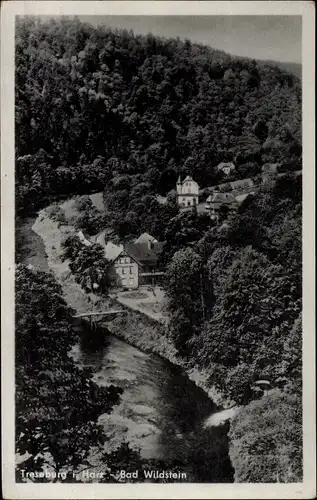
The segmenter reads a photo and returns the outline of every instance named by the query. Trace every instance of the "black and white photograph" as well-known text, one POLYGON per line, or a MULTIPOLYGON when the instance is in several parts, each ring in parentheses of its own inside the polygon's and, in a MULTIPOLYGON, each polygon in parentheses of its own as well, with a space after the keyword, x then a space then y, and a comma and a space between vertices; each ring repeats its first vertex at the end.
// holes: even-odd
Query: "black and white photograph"
MULTIPOLYGON (((37 13, 22 10, 14 16, 14 61, 12 87, 14 106, 13 150, 11 195, 4 178, 4 205, 12 199, 12 306, 13 332, 2 327, 2 336, 11 338, 12 367, 12 469, 16 488, 29 488, 30 498, 60 498, 57 487, 69 485, 68 498, 92 498, 93 492, 126 485, 128 492, 105 498, 127 498, 133 487, 153 489, 132 498, 153 498, 163 484, 181 488, 226 485, 235 498, 234 487, 255 484, 255 490, 264 499, 262 485, 271 485, 278 499, 281 485, 299 485, 290 498, 313 498, 315 457, 304 475, 303 382, 303 323, 308 340, 304 345, 313 347, 314 328, 304 319, 303 280, 303 179, 314 182, 314 158, 305 152, 303 125, 303 15, 286 13, 257 15, 221 9, 222 2, 206 2, 220 7, 216 13, 191 15, 170 13, 167 2, 122 2, 126 4, 163 4, 161 14, 124 12, 95 13, 94 4, 116 4, 121 2, 77 2, 86 5, 86 11, 37 13), (37 496, 40 486, 46 486, 46 496, 37 496), (303 497, 305 478, 311 487, 303 497), (86 496, 78 496, 81 486, 86 496)), ((315 11, 310 2, 290 2, 307 8, 311 17, 315 11)), ((189 498, 213 498, 205 489, 189 498)), ((315 395, 307 389, 313 409, 315 395)), ((3 278, 2 293, 6 294, 6 282, 3 278)), ((262 5, 281 2, 249 2, 262 5)), ((2 75, 3 87, 10 80, 2 75)), ((4 476, 10 465, 3 464, 4 476)))

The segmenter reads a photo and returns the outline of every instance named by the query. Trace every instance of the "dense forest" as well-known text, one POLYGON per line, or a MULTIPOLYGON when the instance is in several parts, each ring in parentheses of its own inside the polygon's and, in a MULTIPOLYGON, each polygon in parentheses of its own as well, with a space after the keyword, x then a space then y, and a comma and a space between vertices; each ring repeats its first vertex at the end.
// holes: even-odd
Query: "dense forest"
POLYGON ((227 219, 224 224, 200 231, 197 219, 202 218, 194 214, 182 216, 195 221, 185 222, 187 230, 186 241, 182 241, 175 223, 172 234, 167 231, 165 244, 174 243, 165 277, 165 285, 169 300, 172 334, 177 347, 182 354, 210 368, 212 381, 239 403, 245 403, 256 396, 251 391, 252 383, 259 379, 268 379, 276 386, 291 381, 300 389, 301 371, 300 355, 301 337, 301 324, 299 319, 301 312, 301 181, 290 177, 281 179, 272 186, 265 185, 255 196, 247 198, 237 214, 227 219))
MULTIPOLYGON (((189 366, 197 364, 208 370, 210 382, 239 405, 246 405, 245 422, 249 423, 249 442, 241 439, 246 426, 242 417, 234 423, 230 432, 238 454, 251 456, 255 449, 261 449, 261 425, 269 425, 273 435, 264 438, 267 455, 275 454, 276 459, 271 469, 263 465, 260 451, 254 458, 256 465, 249 462, 236 469, 236 481, 263 481, 264 467, 269 481, 296 481, 301 479, 301 238, 302 196, 301 177, 292 172, 301 169, 301 82, 297 77, 271 64, 235 57, 189 41, 136 35, 131 32, 96 28, 73 19, 53 20, 47 22, 26 18, 16 24, 16 204, 19 215, 28 214, 60 198, 103 191, 106 210, 100 213, 87 198, 82 204, 78 227, 93 235, 107 226, 114 239, 123 241, 146 230, 163 242, 161 261, 166 268, 164 288, 169 302, 170 326, 168 334, 189 366), (207 216, 196 211, 180 213, 175 202, 175 185, 178 175, 191 174, 202 188, 222 182, 223 176, 216 168, 220 161, 234 161, 236 168, 227 180, 259 176, 264 163, 278 163, 286 175, 268 180, 242 203, 236 213, 224 215, 219 224, 213 224, 207 216), (260 379, 267 379, 273 392, 264 398, 255 383, 260 379), (279 414, 284 418, 287 431, 277 439, 279 414), (276 442, 284 438, 283 458, 279 460, 276 442), (165 205, 158 202, 157 195, 167 196, 165 205)), ((66 242, 65 255, 76 257, 73 242, 66 242)), ((85 289, 87 283, 74 263, 73 270, 85 289)), ((100 248, 93 248, 101 270, 108 265, 101 262, 100 248)), ((81 263, 89 251, 76 246, 81 263)), ((106 291, 110 283, 100 282, 100 288, 106 291)), ((34 341, 34 330, 29 333, 28 341, 34 341)), ((38 367, 46 378, 48 368, 38 367)), ((56 215, 63 222, 64 215, 57 211, 56 215)), ((87 402, 88 406, 91 396, 88 386, 87 402)), ((86 272, 91 275, 88 259, 86 272)))
MULTIPOLYGON (((93 331, 93 342, 88 322, 80 330, 76 329, 71 316, 73 312, 67 305, 62 295, 62 290, 51 273, 35 271, 20 263, 16 269, 16 328, 15 335, 16 357, 16 417, 15 421, 16 447, 18 462, 16 469, 16 482, 54 482, 76 483, 89 481, 81 472, 88 470, 99 474, 98 483, 121 482, 119 471, 133 472, 138 470, 140 474, 139 478, 129 480, 140 482, 147 480, 141 472, 148 470, 165 470, 176 471, 187 464, 179 460, 145 459, 125 441, 120 444, 117 450, 110 452, 107 448, 107 436, 102 425, 96 421, 101 414, 110 413, 115 405, 119 404, 123 389, 113 386, 101 387, 92 381, 92 371, 87 368, 79 368, 68 352, 76 341, 84 344, 86 349, 93 349, 97 342, 100 349, 107 341, 104 331, 93 331)), ((159 478, 153 482, 163 482, 159 478)), ((173 478, 168 482, 174 482, 173 478)))
POLYGON ((29 269, 23 265, 18 265, 16 272, 16 329, 15 333, 16 353, 16 450, 23 458, 16 472, 18 482, 23 479, 22 470, 32 472, 41 471, 44 464, 49 465, 58 477, 60 471, 67 470, 67 479, 73 480, 72 472, 89 463, 89 455, 92 447, 101 448, 105 441, 101 426, 97 424, 97 419, 100 414, 110 412, 114 404, 118 404, 122 390, 114 387, 101 388, 91 381, 91 375, 88 370, 80 370, 68 355, 69 349, 74 345, 74 333, 71 317, 71 311, 63 299, 61 290, 50 274, 38 272, 29 269))
POLYGON ((166 259, 165 288, 169 301, 170 328, 169 333, 182 356, 191 364, 205 367, 209 374, 209 382, 240 405, 246 405, 231 425, 232 457, 236 482, 289 482, 302 480, 302 452, 301 402, 302 392, 302 323, 301 244, 302 240, 301 221, 301 176, 288 175, 261 186, 255 196, 249 196, 241 205, 237 213, 227 218, 219 225, 206 228, 203 216, 193 213, 184 213, 172 219, 166 230, 163 252, 166 259), (260 380, 267 381, 270 392, 263 399, 263 392, 256 383, 260 380))
POLYGON ((176 39, 163 39, 152 36, 136 36, 131 32, 92 27, 73 19, 51 20, 46 22, 24 17, 16 22, 16 171, 17 205, 20 211, 35 209, 54 197, 109 188, 123 175, 127 185, 143 184, 149 194, 158 192, 164 194, 174 188, 178 174, 190 173, 201 186, 216 184, 222 177, 215 169, 220 161, 234 160, 237 166, 235 175, 240 178, 259 173, 263 163, 273 161, 287 164, 289 169, 298 167, 301 160, 301 80, 275 66, 231 56, 204 46, 176 39))

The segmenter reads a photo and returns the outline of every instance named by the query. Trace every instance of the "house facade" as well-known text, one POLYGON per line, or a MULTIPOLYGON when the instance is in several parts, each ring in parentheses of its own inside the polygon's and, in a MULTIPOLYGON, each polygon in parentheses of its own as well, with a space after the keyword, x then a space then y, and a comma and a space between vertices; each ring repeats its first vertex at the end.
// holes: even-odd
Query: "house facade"
POLYGON ((116 245, 112 242, 108 242, 104 248, 104 254, 106 259, 112 264, 111 271, 111 276, 113 280, 116 287, 120 287, 129 288, 133 289, 138 288, 138 263, 134 261, 132 257, 126 252, 123 245, 116 245))
POLYGON ((230 193, 213 192, 206 200, 205 204, 205 208, 211 219, 218 222, 221 210, 228 213, 231 213, 237 209, 238 203, 234 196, 230 193))
POLYGON ((161 283, 164 275, 164 271, 159 264, 159 255, 162 248, 162 243, 159 242, 151 236, 145 233, 135 241, 126 245, 125 248, 126 252, 138 263, 138 273, 139 285, 149 285, 153 286, 161 283))
POLYGON ((161 282, 163 278, 164 272, 158 265, 158 258, 162 245, 157 240, 147 233, 143 233, 138 239, 133 242, 128 243, 124 245, 116 245, 109 241, 105 246, 105 258, 112 263, 112 268, 111 272, 114 283, 117 288, 136 289, 142 285, 155 285, 161 282))
POLYGON ((177 196, 177 202, 178 206, 183 208, 188 207, 193 207, 198 205, 199 201, 199 187, 198 183, 193 180, 191 176, 187 176, 182 182, 179 176, 176 186, 177 196))
POLYGON ((131 289, 138 288, 139 284, 139 274, 138 263, 134 261, 131 257, 127 252, 123 251, 114 263, 114 271, 116 275, 116 284, 120 287, 131 289))

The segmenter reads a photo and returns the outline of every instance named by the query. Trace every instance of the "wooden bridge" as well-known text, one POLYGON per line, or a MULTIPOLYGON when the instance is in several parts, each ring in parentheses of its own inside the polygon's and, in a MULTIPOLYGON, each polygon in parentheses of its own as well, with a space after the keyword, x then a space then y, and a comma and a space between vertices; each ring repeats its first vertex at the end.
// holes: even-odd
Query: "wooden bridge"
POLYGON ((120 314, 128 312, 125 310, 119 310, 112 309, 114 310, 110 310, 98 312, 89 312, 77 314, 72 317, 75 318, 92 317, 101 316, 107 316, 115 314, 120 314))

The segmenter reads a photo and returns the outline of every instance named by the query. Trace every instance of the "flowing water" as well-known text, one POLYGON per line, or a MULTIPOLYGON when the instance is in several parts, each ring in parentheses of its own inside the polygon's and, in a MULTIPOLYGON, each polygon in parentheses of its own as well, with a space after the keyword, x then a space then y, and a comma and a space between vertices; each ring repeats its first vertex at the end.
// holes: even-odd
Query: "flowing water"
MULTIPOLYGON (((205 422, 219 410, 201 389, 191 382, 182 369, 159 357, 151 354, 146 354, 109 334, 101 341, 91 343, 89 338, 91 334, 87 332, 82 335, 81 342, 74 346, 72 355, 79 365, 90 367, 94 374, 94 379, 97 384, 106 386, 112 384, 123 389, 120 404, 114 407, 111 415, 102 415, 99 420, 110 440, 109 444, 114 450, 122 441, 126 441, 140 450, 142 457, 160 459, 178 464, 180 469, 189 473, 190 480, 200 482, 232 482, 234 473, 228 454, 228 423, 217 427, 208 427, 205 422)), ((47 270, 46 254, 42 240, 31 230, 33 218, 19 224, 16 241, 20 241, 23 252, 19 259, 26 264, 31 264, 40 270, 47 270)))
POLYGON ((102 415, 99 420, 110 440, 108 446, 114 450, 122 441, 127 441, 132 446, 139 449, 142 457, 148 459, 160 459, 170 463, 177 463, 182 465, 180 469, 188 471, 193 481, 210 482, 232 482, 233 472, 228 455, 227 425, 215 428, 205 428, 204 423, 206 418, 219 410, 201 389, 191 382, 182 369, 155 355, 144 353, 121 340, 109 335, 106 340, 93 348, 83 340, 73 348, 72 355, 79 365, 92 368, 94 375, 94 381, 101 386, 113 385, 121 387, 123 391, 119 405, 115 406, 110 415, 102 415))

